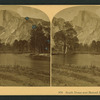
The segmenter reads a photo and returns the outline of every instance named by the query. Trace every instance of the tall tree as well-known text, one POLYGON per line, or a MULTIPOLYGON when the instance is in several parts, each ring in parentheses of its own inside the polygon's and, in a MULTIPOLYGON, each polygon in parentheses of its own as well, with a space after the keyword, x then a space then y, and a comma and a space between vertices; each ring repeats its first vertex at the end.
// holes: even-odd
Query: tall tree
POLYGON ((95 40, 93 40, 91 44, 91 49, 92 51, 96 51, 96 49, 97 45, 95 40))
POLYGON ((66 25, 65 23, 64 29, 59 31, 55 33, 54 39, 56 46, 58 44, 59 46, 59 44, 63 46, 63 51, 65 55, 67 51, 68 52, 69 52, 74 49, 76 43, 78 43, 78 38, 76 37, 77 33, 73 28, 72 25, 70 25, 69 21, 66 25))
POLYGON ((46 36, 45 35, 45 34, 43 30, 43 28, 41 24, 39 24, 34 28, 33 28, 31 32, 30 45, 30 49, 35 52, 33 53, 36 53, 36 51, 40 53, 42 53, 48 51, 48 43, 47 45, 48 41, 47 42, 48 37, 46 36))

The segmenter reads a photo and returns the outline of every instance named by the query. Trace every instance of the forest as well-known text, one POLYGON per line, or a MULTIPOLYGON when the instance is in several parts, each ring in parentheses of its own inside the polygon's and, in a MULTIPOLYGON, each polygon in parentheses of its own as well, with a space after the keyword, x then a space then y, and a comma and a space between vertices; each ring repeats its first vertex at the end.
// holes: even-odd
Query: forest
POLYGON ((44 30, 43 32, 44 28, 45 28, 45 30, 49 33, 50 29, 51 28, 46 27, 41 26, 43 25, 37 25, 37 26, 35 25, 31 27, 33 28, 32 29, 30 33, 30 39, 28 40, 16 40, 12 43, 14 44, 11 44, 7 43, 9 44, 2 43, 1 39, 0 42, 0 53, 7 53, 5 52, 9 53, 7 52, 12 53, 34 53, 32 54, 41 53, 49 53, 50 51, 50 35, 48 34, 49 35, 45 35, 44 30))

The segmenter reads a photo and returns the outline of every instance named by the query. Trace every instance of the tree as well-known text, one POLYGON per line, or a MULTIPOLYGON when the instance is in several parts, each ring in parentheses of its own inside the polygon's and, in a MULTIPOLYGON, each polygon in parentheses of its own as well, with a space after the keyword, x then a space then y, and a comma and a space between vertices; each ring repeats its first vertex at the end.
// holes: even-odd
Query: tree
POLYGON ((96 49, 97 45, 95 40, 93 40, 91 44, 91 47, 92 51, 96 51, 96 49))
POLYGON ((49 46, 47 45, 50 45, 47 40, 49 39, 50 40, 49 36, 45 36, 45 34, 43 30, 43 28, 41 24, 39 24, 34 28, 32 29, 31 33, 30 44, 30 48, 32 52, 33 50, 35 54, 36 52, 36 51, 40 53, 47 52, 49 48, 48 49, 49 46))
POLYGON ((14 51, 18 51, 19 47, 18 49, 19 45, 18 40, 15 40, 13 44, 13 47, 14 51))
POLYGON ((97 52, 100 52, 100 41, 97 41, 97 52))
POLYGON ((88 44, 84 44, 83 46, 83 50, 86 51, 90 50, 89 49, 89 45, 88 44))
POLYGON ((64 29, 55 33, 54 40, 56 45, 62 45, 63 47, 63 51, 65 55, 66 53, 67 52, 73 51, 76 43, 78 43, 78 38, 76 37, 77 33, 73 28, 71 24, 70 26, 70 23, 66 24, 65 23, 64 29), (67 28, 67 26, 68 26, 68 27, 67 28), (65 29, 65 27, 66 27, 66 28, 65 29))
POLYGON ((15 40, 13 44, 13 47, 14 51, 21 52, 22 53, 28 51, 29 47, 28 46, 28 41, 24 40, 18 40, 20 41, 16 40, 15 40))

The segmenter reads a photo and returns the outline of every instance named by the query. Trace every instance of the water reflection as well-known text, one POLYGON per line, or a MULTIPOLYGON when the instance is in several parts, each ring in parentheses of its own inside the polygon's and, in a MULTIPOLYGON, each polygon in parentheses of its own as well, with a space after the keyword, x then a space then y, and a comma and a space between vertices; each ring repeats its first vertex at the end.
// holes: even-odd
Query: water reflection
POLYGON ((66 56, 62 55, 53 55, 53 56, 52 60, 53 64, 69 64, 82 65, 95 65, 99 67, 100 65, 100 55, 84 54, 75 54, 73 55, 64 55, 66 56))
POLYGON ((33 67, 34 69, 41 70, 48 70, 49 72, 49 59, 48 61, 46 60, 47 61, 43 60, 35 60, 30 57, 29 58, 29 54, 0 54, 0 65, 6 65, 4 66, 8 65, 12 65, 11 66, 15 65, 19 65, 23 67, 33 67))

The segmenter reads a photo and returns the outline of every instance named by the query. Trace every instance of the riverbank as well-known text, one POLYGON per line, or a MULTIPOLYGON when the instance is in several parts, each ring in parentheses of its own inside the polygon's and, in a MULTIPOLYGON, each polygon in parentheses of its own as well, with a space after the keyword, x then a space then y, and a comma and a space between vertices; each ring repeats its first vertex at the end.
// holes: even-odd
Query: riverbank
POLYGON ((69 65, 70 64, 66 65, 61 65, 55 64, 55 65, 53 63, 53 69, 52 73, 53 72, 52 76, 53 86, 100 86, 100 68, 92 65, 90 66, 85 66, 69 65))
POLYGON ((25 67, 17 65, 12 66, 10 65, 0 65, 0 86, 49 86, 50 82, 49 84, 50 80, 50 75, 49 71, 41 70, 35 70, 34 68, 30 67, 25 67))
POLYGON ((39 54, 32 54, 28 55, 33 59, 38 60, 50 60, 50 54, 48 53, 43 53, 39 54))
MULTIPOLYGON (((94 52, 90 51, 92 52, 88 51, 72 51, 69 53, 67 53, 67 55, 70 54, 68 55, 79 54, 91 54, 100 55, 100 52, 94 52)), ((52 55, 64 55, 64 53, 62 52, 53 52, 52 55)))

